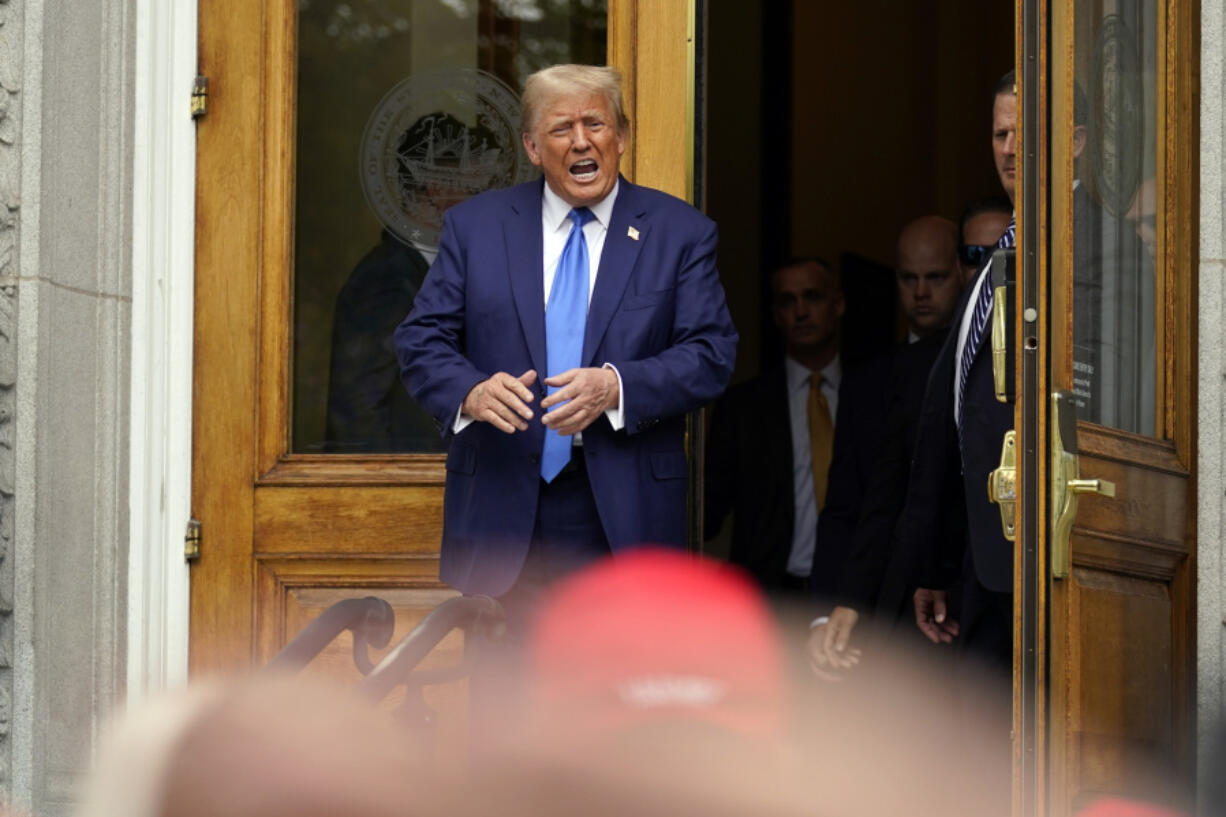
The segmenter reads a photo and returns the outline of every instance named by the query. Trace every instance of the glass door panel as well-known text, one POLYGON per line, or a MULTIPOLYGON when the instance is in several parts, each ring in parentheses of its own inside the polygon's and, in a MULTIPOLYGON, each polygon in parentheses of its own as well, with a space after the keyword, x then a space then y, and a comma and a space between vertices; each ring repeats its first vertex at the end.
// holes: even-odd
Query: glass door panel
POLYGON ((537 176, 520 145, 519 96, 524 78, 537 69, 559 62, 606 63, 607 7, 600 0, 298 0, 297 106, 291 448, 292 453, 432 453, 446 446, 431 418, 408 396, 400 382, 390 334, 408 312, 435 254, 443 212, 482 190, 507 186, 537 176))
POLYGON ((1145 435, 1155 435, 1158 403, 1156 273, 1157 178, 1159 173, 1158 40, 1157 4, 1149 0, 1101 0, 1076 4, 1074 46, 1073 130, 1071 144, 1073 159, 1073 391, 1079 419, 1145 435))

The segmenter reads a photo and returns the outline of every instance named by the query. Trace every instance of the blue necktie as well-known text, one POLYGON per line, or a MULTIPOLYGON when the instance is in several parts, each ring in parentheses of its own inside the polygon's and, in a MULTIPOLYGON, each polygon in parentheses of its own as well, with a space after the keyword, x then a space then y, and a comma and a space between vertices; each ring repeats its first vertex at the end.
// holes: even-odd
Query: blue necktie
MULTIPOLYGON (((965 407, 965 393, 968 373, 986 334, 986 329, 992 312, 993 296, 993 288, 989 280, 983 280, 975 305, 972 319, 960 364, 958 383, 958 412, 957 423, 960 433, 965 407)), ((997 248, 1013 247, 1015 242, 1015 219, 1011 219, 1004 233, 996 244, 997 248)))
MULTIPOLYGON (((572 228, 558 262, 546 308, 545 320, 546 326, 547 376, 551 377, 580 366, 586 325, 590 268, 588 250, 582 227, 594 217, 586 206, 570 211, 572 228)), ((541 464, 541 477, 550 483, 571 459, 572 439, 546 427, 541 464)), ((550 386, 546 393, 553 394, 559 388, 550 386)))

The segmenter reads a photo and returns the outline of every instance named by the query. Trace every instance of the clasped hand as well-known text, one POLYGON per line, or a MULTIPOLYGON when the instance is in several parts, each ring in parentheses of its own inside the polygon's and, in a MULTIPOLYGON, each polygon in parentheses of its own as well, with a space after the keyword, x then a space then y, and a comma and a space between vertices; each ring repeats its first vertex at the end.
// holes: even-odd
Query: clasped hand
MULTIPOLYGON (((545 384, 559 389, 541 401, 541 408, 546 412, 541 422, 561 435, 572 435, 582 431, 607 410, 617 405, 619 398, 619 383, 616 373, 606 368, 577 368, 568 370, 545 380, 545 384)), ((536 370, 528 370, 517 377, 504 372, 498 373, 476 385, 465 398, 461 412, 475 420, 490 423, 507 434, 526 430, 534 415, 530 405, 535 397, 530 387, 537 381, 536 370)))

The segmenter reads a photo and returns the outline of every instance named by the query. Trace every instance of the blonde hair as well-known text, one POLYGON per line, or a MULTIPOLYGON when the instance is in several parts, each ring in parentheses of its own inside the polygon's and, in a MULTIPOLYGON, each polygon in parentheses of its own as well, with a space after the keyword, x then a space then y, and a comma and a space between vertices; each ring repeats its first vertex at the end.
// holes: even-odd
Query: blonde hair
POLYGON ((534 130, 542 108, 552 99, 560 95, 584 92, 603 95, 608 101, 614 113, 620 130, 624 131, 630 123, 623 110, 620 72, 614 67, 571 64, 563 64, 549 67, 531 74, 525 81, 521 102, 521 130, 530 135, 534 130))

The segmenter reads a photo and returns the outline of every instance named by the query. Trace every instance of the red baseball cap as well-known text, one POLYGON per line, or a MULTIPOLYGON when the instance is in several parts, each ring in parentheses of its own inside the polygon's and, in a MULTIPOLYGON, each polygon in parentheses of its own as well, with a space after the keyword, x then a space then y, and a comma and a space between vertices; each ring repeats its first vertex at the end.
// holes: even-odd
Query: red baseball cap
POLYGON ((787 697, 782 646, 774 620, 760 591, 738 568, 675 550, 640 548, 604 560, 560 582, 541 604, 528 649, 529 693, 537 714, 573 734, 608 735, 639 726, 666 724, 715 726, 732 734, 767 737, 780 734, 787 697))

